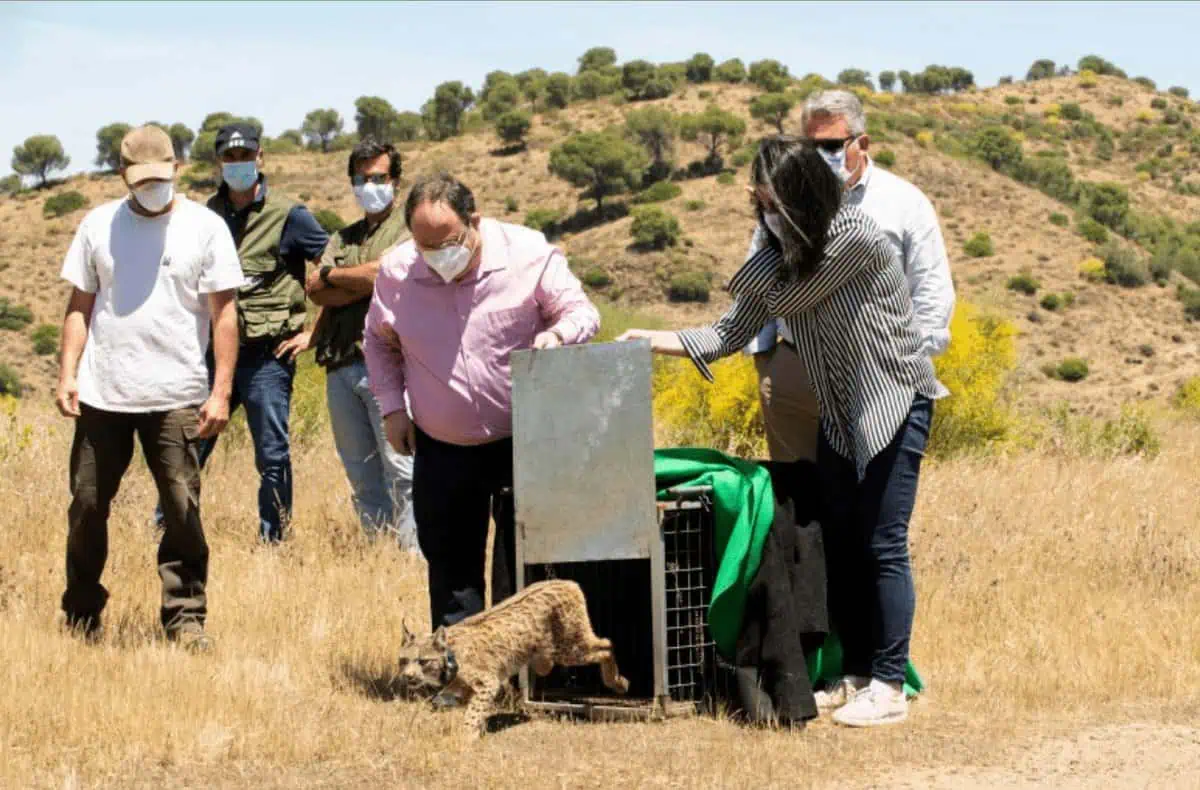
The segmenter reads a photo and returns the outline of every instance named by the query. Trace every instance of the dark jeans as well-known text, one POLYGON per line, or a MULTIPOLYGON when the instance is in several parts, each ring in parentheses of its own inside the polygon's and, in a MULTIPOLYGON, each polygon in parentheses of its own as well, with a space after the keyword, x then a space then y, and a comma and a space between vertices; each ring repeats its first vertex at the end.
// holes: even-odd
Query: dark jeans
POLYGON ((512 494, 513 463, 511 438, 476 446, 458 446, 438 441, 417 428, 413 476, 413 505, 420 548, 428 564, 431 620, 432 628, 452 624, 483 609, 489 510, 496 527, 492 574, 492 596, 494 604, 512 595, 515 589, 515 538, 512 494))
MULTIPOLYGON (((260 477, 258 496, 259 532, 261 539, 274 542, 281 540, 292 509, 293 490, 289 438, 289 416, 296 366, 294 362, 276 359, 273 352, 280 339, 271 339, 266 341, 249 341, 241 345, 235 369, 230 407, 231 418, 239 406, 244 407, 255 454, 255 464, 260 477)), ((198 449, 201 469, 205 466, 217 444, 218 436, 200 441, 198 449)), ((161 503, 155 519, 161 523, 161 503)), ((210 381, 213 364, 210 358, 210 381)))
POLYGON ((915 605, 915 594, 908 549, 908 527, 916 495, 920 466, 929 434, 933 402, 917 394, 906 422, 899 428, 891 443, 869 463, 863 482, 858 482, 854 463, 835 452, 822 432, 818 446, 818 463, 823 499, 823 539, 825 548, 831 622, 842 644, 844 673, 875 678, 887 682, 901 683, 905 676, 915 605))
POLYGON ((66 556, 66 589, 60 603, 70 623, 85 625, 99 617, 109 596, 100 582, 108 554, 107 524, 112 502, 132 458, 136 435, 163 502, 164 530, 157 553, 158 570, 163 588, 161 619, 164 628, 171 632, 188 623, 203 625, 207 613, 205 592, 209 554, 200 518, 200 473, 197 449, 198 408, 192 407, 163 412, 128 414, 103 411, 81 404, 70 455, 70 489, 72 498, 68 513, 69 527, 66 556))

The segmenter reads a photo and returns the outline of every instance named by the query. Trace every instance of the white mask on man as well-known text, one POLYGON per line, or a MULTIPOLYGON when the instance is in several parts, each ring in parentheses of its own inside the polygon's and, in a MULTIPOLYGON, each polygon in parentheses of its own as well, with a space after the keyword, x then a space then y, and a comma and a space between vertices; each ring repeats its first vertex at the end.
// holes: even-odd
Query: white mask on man
POLYGON ((173 181, 155 181, 136 187, 131 190, 137 203, 149 213, 156 214, 164 210, 172 202, 174 195, 173 181))
POLYGON ((450 247, 434 250, 422 251, 422 256, 426 264, 434 271, 447 283, 451 282, 463 272, 469 264, 473 253, 468 247, 461 245, 455 245, 450 247))
POLYGON ((394 191, 392 183, 382 184, 366 183, 352 188, 358 202, 367 214, 378 214, 387 208, 392 202, 394 198, 394 191))

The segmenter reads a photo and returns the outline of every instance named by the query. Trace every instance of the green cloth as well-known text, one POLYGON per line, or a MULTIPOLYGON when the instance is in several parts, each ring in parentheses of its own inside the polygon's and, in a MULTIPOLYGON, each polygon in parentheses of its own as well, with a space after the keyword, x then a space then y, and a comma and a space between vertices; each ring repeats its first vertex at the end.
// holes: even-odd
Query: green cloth
MULTIPOLYGON (((746 597, 760 565, 763 546, 774 520, 775 500, 769 471, 760 464, 732 457, 709 448, 666 448, 655 450, 654 465, 658 500, 672 500, 671 488, 710 486, 713 492, 714 540, 716 553, 720 558, 708 608, 708 625, 717 649, 725 659, 732 659, 741 629, 746 597)), ((810 681, 834 681, 841 673, 841 646, 835 633, 830 633, 822 647, 808 657, 810 681)), ((913 696, 923 689, 923 682, 910 661, 906 669, 905 692, 913 696)))
POLYGON ((708 610, 708 625, 718 651, 727 658, 733 657, 740 630, 748 589, 755 577, 761 560, 762 548, 774 519, 774 501, 769 471, 758 464, 730 457, 715 450, 704 448, 668 448, 655 451, 655 471, 657 495, 661 501, 673 498, 667 489, 679 486, 711 486, 713 490, 714 532, 714 548, 720 558, 708 610))

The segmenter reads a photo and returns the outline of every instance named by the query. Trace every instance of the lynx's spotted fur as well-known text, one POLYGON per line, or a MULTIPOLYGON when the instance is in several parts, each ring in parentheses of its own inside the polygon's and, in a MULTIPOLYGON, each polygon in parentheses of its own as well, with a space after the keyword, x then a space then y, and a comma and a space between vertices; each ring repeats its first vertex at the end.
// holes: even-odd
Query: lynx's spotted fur
POLYGON ((628 691, 628 681, 619 674, 610 640, 597 637, 591 627, 583 592, 574 581, 552 580, 536 583, 491 608, 450 626, 438 628, 432 635, 418 639, 404 626, 399 662, 400 676, 408 686, 452 694, 467 703, 465 718, 466 737, 473 739, 481 735, 495 700, 505 683, 527 664, 538 674, 545 677, 556 664, 566 666, 600 664, 604 684, 621 695, 628 691))

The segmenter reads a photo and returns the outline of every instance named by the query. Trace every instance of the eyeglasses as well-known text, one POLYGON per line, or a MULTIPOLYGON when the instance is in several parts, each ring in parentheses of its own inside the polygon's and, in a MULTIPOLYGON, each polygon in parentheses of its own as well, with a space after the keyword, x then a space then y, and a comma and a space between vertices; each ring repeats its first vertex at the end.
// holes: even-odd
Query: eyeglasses
POLYGON ((352 186, 361 186, 369 182, 376 185, 382 185, 387 183, 391 180, 388 174, 373 174, 369 175, 355 174, 351 179, 352 186))
POLYGON ((843 138, 825 138, 821 139, 805 138, 804 142, 828 152, 835 153, 839 151, 850 142, 857 139, 858 135, 851 135, 843 138))

